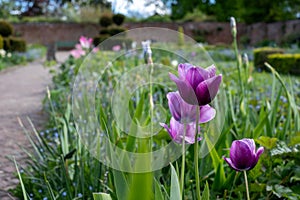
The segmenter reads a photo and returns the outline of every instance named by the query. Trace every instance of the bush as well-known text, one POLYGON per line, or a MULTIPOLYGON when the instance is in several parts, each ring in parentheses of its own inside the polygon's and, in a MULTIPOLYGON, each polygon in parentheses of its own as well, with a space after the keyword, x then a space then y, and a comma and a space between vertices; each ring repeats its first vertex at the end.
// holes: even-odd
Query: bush
POLYGON ((104 14, 100 17, 100 21, 99 22, 102 27, 107 27, 111 25, 112 23, 112 18, 110 14, 104 14))
POLYGON ((265 66, 264 65, 265 62, 268 62, 268 55, 275 54, 283 54, 284 51, 283 50, 279 48, 263 47, 261 48, 254 49, 254 65, 257 69, 266 70, 265 66))
POLYGON ((120 13, 113 15, 112 19, 115 24, 119 26, 122 25, 125 19, 125 16, 122 14, 118 14, 120 13))
POLYGON ((99 35, 93 38, 93 42, 94 46, 97 46, 102 42, 110 37, 110 35, 106 34, 103 34, 99 35))
POLYGON ((11 24, 5 21, 0 21, 0 35, 4 37, 8 37, 8 36, 12 35, 13 31, 13 28, 11 24))
POLYGON ((26 41, 24 39, 13 37, 12 37, 9 39, 10 43, 10 49, 8 50, 12 51, 25 52, 26 50, 26 41))
POLYGON ((289 73, 297 75, 300 75, 300 54, 272 54, 268 56, 268 63, 275 69, 280 73, 289 73))
POLYGON ((101 35, 109 35, 109 29, 108 28, 104 28, 100 30, 99 33, 101 35))
POLYGON ((3 42, 4 44, 3 38, 0 34, 0 49, 3 49, 4 45, 3 42))
MULTIPOLYGON (((112 36, 123 32, 127 30, 126 29, 122 27, 110 27, 108 30, 109 35, 112 36)), ((125 36, 127 34, 125 33, 121 35, 125 36)))
MULTIPOLYGON (((112 50, 113 47, 117 45, 120 45, 122 48, 125 44, 125 46, 127 49, 131 48, 132 40, 127 38, 119 37, 114 37, 114 38, 109 40, 109 42, 106 42, 105 45, 100 47, 100 50, 112 50)), ((93 44, 96 46, 102 42, 110 37, 109 35, 100 35, 93 38, 93 44)))
POLYGON ((3 40, 3 49, 7 51, 10 51, 11 47, 10 42, 10 38, 6 37, 4 37, 3 40))

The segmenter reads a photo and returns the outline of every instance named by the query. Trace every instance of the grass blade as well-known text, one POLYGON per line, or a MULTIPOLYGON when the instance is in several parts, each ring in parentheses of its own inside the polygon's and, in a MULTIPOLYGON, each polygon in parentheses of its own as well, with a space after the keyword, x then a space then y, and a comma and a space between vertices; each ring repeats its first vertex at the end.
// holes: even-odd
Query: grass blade
POLYGON ((172 164, 170 164, 171 170, 171 183, 170 196, 170 200, 180 200, 181 198, 180 190, 179 181, 176 171, 172 164))

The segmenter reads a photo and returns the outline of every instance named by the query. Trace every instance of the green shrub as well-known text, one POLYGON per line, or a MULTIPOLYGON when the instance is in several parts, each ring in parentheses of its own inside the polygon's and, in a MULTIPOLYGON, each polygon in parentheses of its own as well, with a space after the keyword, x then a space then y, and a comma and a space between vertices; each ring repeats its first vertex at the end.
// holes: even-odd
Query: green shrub
MULTIPOLYGON (((113 39, 109 39, 109 42, 105 42, 100 48, 100 50, 112 50, 113 46, 120 45, 122 47, 124 47, 124 44, 127 49, 131 48, 132 40, 127 38, 121 37, 114 37, 113 39)), ((100 35, 93 38, 93 44, 96 46, 102 42, 110 37, 109 35, 100 35)))
POLYGON ((94 46, 97 46, 102 42, 110 37, 110 35, 106 34, 103 34, 99 35, 93 38, 93 42, 94 46))
POLYGON ((99 22, 102 27, 107 27, 111 25, 113 21, 112 20, 112 16, 109 14, 104 14, 100 17, 100 21, 99 22))
POLYGON ((10 51, 11 47, 10 42, 10 38, 6 37, 3 37, 3 49, 7 51, 10 51))
POLYGON ((264 63, 267 62, 268 62, 268 55, 275 54, 283 54, 284 51, 282 49, 278 48, 267 47, 264 47, 260 48, 254 49, 254 66, 258 69, 264 70, 266 69, 264 63))
POLYGON ((110 27, 108 30, 109 35, 113 36, 114 35, 124 32, 125 33, 121 35, 125 36, 126 35, 125 30, 126 32, 126 29, 122 27, 110 27))
POLYGON ((13 28, 11 24, 7 22, 2 20, 1 22, 0 20, 0 35, 4 37, 8 37, 8 36, 12 35, 13 31, 13 28))
POLYGON ((300 54, 272 54, 268 56, 268 63, 280 73, 289 73, 297 75, 300 75, 300 54))
POLYGON ((25 52, 26 50, 26 41, 23 39, 14 37, 10 37, 10 51, 12 51, 25 52))
POLYGON ((4 45, 3 42, 4 44, 3 38, 0 34, 0 49, 3 49, 4 45))
POLYGON ((102 28, 99 32, 100 35, 109 35, 109 29, 107 28, 102 28))
MULTIPOLYGON (((128 29, 126 29, 122 27, 119 27, 113 26, 109 28, 104 28, 99 31, 99 34, 102 35, 108 35, 112 36, 126 31, 128 29)), ((125 33, 124 32, 123 36, 127 35, 125 33)))
POLYGON ((121 14, 118 13, 118 14, 113 15, 112 19, 115 24, 119 26, 122 25, 125 19, 125 15, 121 14))

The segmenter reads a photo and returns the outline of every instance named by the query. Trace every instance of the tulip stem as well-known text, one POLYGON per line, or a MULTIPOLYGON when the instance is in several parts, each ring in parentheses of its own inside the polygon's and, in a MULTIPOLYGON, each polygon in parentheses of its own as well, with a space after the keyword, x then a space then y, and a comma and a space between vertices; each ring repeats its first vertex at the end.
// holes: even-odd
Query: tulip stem
POLYGON ((195 136, 194 153, 195 170, 196 189, 197 199, 200 200, 201 200, 200 185, 199 174, 198 159, 199 161, 198 154, 198 125, 200 117, 200 106, 198 106, 196 117, 196 123, 195 132, 195 136))
POLYGON ((180 189, 182 197, 183 199, 184 197, 184 182, 185 166, 185 139, 187 126, 185 122, 184 125, 184 134, 182 140, 182 161, 181 166, 182 164, 181 169, 181 178, 180 189))
POLYGON ((243 171, 244 175, 246 190, 247 200, 250 200, 249 190, 248 185, 247 174, 246 170, 243 171))
POLYGON ((233 44, 236 57, 237 61, 237 65, 238 73, 239 81, 240 89, 243 95, 244 95, 244 90, 242 78, 241 71, 241 62, 239 53, 238 49, 237 38, 236 34, 234 35, 233 36, 233 44))

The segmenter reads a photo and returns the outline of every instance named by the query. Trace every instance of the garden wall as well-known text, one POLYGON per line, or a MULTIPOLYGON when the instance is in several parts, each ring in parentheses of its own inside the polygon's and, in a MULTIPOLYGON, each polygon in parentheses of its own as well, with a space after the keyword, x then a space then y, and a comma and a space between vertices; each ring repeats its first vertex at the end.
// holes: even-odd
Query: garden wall
MULTIPOLYGON (((78 41, 79 36, 83 35, 91 37, 95 36, 99 33, 100 27, 98 24, 87 24, 65 23, 21 23, 17 24, 14 24, 15 34, 20 35, 26 39, 30 43, 50 44, 59 41, 78 41)), ((282 42, 282 41, 292 37, 300 37, 300 20, 289 21, 272 23, 257 23, 249 25, 243 24, 238 24, 238 34, 240 41, 245 44, 255 45, 260 42, 268 40, 278 43, 282 42)), ((231 44, 232 38, 229 23, 213 22, 190 22, 179 24, 181 23, 163 23, 159 22, 135 23, 125 23, 124 26, 128 29, 143 27, 159 27, 177 30, 179 26, 182 26, 186 34, 190 36, 194 36, 196 35, 201 38, 206 42, 210 44, 231 44)), ((139 42, 139 39, 134 32, 127 37, 133 38, 139 42)), ((162 40, 167 41, 171 39, 166 35, 161 35, 162 40)), ((144 34, 148 34, 151 40, 152 33, 142 33, 144 34)))

